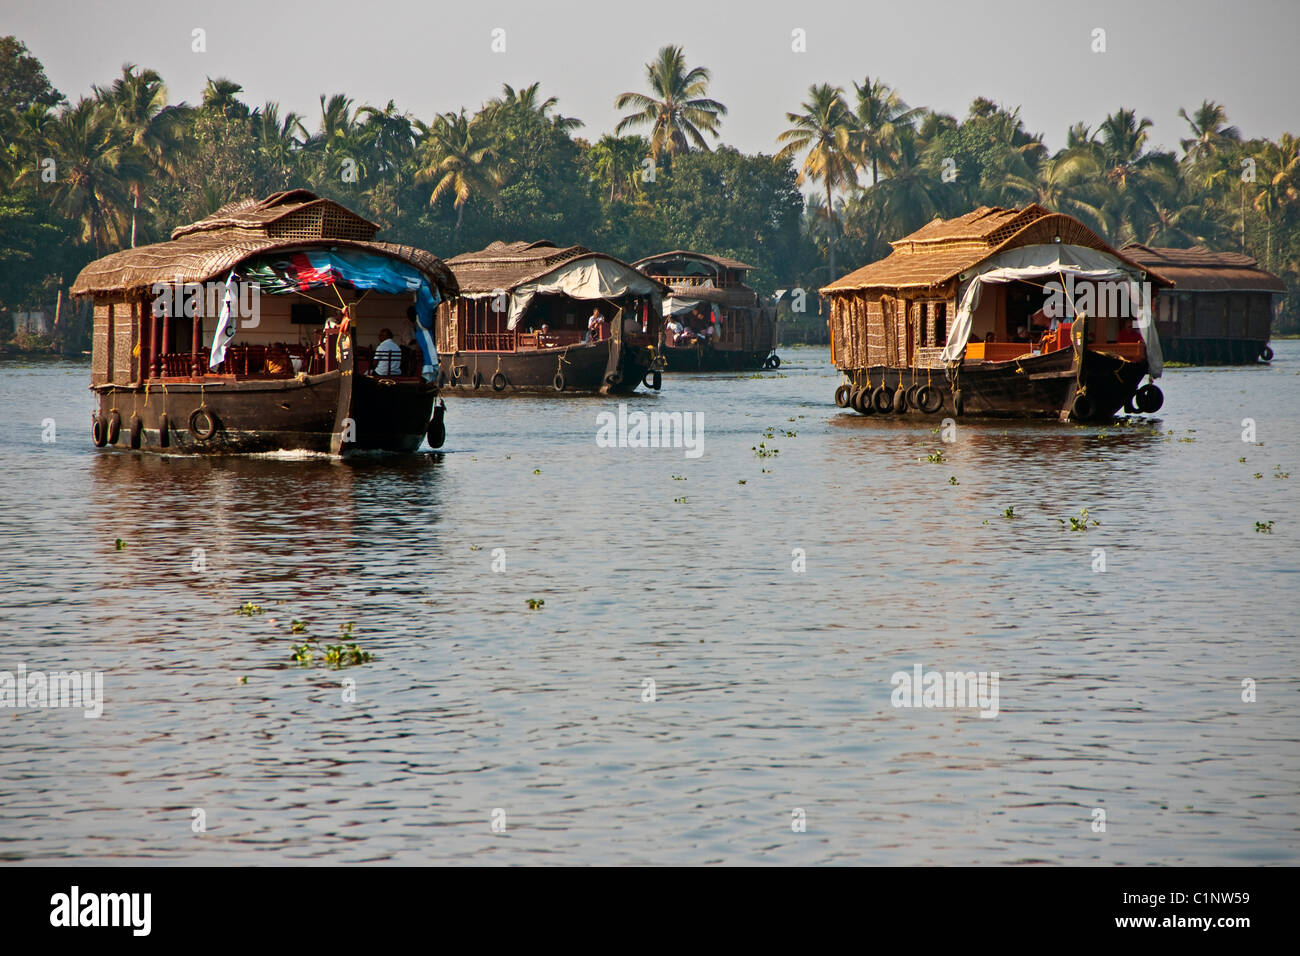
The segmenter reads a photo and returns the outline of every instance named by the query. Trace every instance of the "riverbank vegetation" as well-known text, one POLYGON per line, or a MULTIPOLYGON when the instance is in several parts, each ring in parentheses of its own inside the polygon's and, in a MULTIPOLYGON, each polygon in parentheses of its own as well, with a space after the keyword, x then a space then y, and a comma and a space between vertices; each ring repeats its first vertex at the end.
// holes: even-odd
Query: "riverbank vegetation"
MULTIPOLYGON (((644 89, 609 94, 624 115, 613 132, 590 130, 536 84, 502 93, 474 109, 455 103, 435 116, 413 117, 394 102, 362 104, 341 91, 321 94, 318 114, 303 117, 272 102, 248 104, 236 79, 210 77, 198 103, 176 102, 155 70, 134 63, 74 99, 52 88, 39 61, 15 37, 3 37, 0 51, 0 313, 59 311, 57 326, 20 333, 19 347, 88 348, 87 312, 68 303, 65 291, 83 264, 112 251, 167 238, 173 227, 199 219, 234 199, 302 185, 341 202, 382 225, 386 240, 417 245, 445 258, 502 239, 547 238, 560 244, 579 243, 630 260, 671 248, 692 248, 753 263, 752 286, 779 299, 783 341, 825 341, 824 315, 815 295, 795 295, 889 253, 888 243, 938 216, 959 215, 979 205, 1039 204, 1077 217, 1118 246, 1126 242, 1244 251, 1300 289, 1300 139, 1249 139, 1232 126, 1225 106, 1205 101, 1180 112, 1186 126, 1176 153, 1151 148, 1151 121, 1129 106, 1069 126, 1064 147, 1052 153, 1013 108, 977 96, 963 118, 911 105, 878 76, 814 85, 786 114, 772 153, 745 154, 725 144, 726 106, 708 97, 710 73, 677 47, 664 48, 647 64, 644 89)), ((1294 291, 1285 299, 1279 332, 1300 329, 1300 304, 1294 291)), ((0 345, 13 344, 16 324, 5 316, 0 345)))

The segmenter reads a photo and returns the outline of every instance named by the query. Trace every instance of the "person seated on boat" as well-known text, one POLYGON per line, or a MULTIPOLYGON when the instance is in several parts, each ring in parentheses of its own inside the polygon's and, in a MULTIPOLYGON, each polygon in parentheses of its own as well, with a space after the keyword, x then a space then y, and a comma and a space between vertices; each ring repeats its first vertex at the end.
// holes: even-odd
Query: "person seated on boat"
POLYGON ((374 348, 374 360, 373 373, 382 377, 389 377, 400 376, 402 369, 402 348, 393 338, 391 330, 387 328, 382 328, 379 333, 380 343, 374 348))
POLYGON ((992 330, 984 335, 984 343, 988 344, 996 342, 996 334, 992 330))
POLYGON ((682 327, 675 317, 670 317, 664 326, 665 340, 667 345, 671 346, 675 346, 677 338, 681 331, 682 327))
POLYGON ((607 320, 600 311, 598 306, 593 306, 593 311, 588 321, 588 333, 585 341, 598 341, 604 338, 607 326, 607 320))
POLYGON ((1029 331, 1027 327, 1023 325, 1016 327, 1015 333, 1011 340, 1012 342, 1021 343, 1029 342, 1029 331))

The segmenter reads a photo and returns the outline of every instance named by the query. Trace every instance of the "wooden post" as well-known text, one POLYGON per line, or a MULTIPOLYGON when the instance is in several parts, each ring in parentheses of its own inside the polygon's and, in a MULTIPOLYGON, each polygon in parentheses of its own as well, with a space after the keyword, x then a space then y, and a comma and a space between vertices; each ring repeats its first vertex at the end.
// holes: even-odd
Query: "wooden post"
POLYGON ((200 367, 201 355, 201 338, 202 318, 197 309, 192 321, 192 356, 191 371, 192 377, 197 378, 201 375, 200 367))

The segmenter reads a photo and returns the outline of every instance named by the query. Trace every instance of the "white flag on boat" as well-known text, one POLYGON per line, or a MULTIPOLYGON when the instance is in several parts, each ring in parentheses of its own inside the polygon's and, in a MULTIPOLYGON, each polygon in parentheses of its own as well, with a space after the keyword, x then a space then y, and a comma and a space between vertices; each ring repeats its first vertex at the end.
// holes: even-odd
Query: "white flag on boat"
POLYGON ((208 365, 209 369, 213 369, 223 361, 227 346, 234 336, 236 331, 236 322, 232 314, 232 307, 236 296, 233 269, 228 276, 222 305, 211 348, 208 365))

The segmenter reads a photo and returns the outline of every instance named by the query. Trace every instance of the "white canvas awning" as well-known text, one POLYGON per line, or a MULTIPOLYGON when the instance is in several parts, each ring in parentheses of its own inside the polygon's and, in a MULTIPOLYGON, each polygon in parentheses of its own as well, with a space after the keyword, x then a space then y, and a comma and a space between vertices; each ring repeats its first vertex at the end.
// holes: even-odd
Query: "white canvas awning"
MULTIPOLYGON (((978 306, 983 286, 1025 280, 1072 277, 1076 280, 1142 282, 1143 274, 1109 253, 1089 247, 1052 243, 1013 248, 981 262, 966 279, 959 294, 959 307, 941 358, 947 362, 961 361, 970 335, 974 311, 978 306)), ((1136 297, 1135 306, 1140 305, 1134 316, 1146 350, 1151 377, 1160 377, 1163 367, 1162 354, 1150 307, 1150 296, 1136 297)))
POLYGON ((508 328, 513 330, 536 294, 562 294, 577 300, 593 300, 617 298, 625 295, 650 296, 653 300, 659 292, 658 284, 630 267, 611 260, 597 257, 582 257, 567 262, 541 278, 515 288, 510 296, 508 328))

